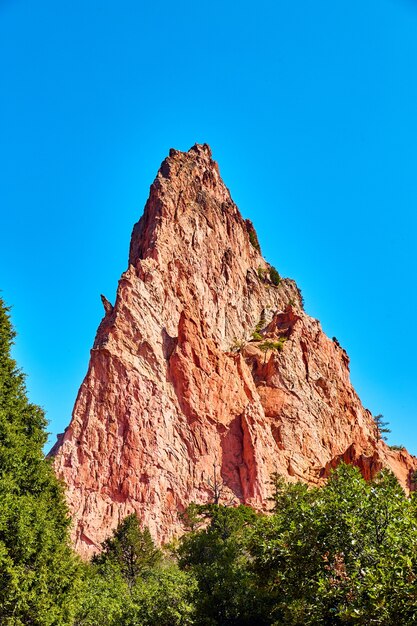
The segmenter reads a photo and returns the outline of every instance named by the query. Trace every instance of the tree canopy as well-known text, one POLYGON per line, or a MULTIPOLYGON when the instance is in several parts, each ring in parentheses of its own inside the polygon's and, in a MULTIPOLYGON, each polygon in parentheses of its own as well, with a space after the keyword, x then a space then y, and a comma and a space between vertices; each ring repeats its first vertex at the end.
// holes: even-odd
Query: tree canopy
POLYGON ((93 558, 91 565, 86 565, 84 573, 80 602, 74 626, 175 626, 190 626, 195 624, 193 597, 195 586, 194 578, 187 573, 180 570, 173 559, 156 547, 147 528, 142 528, 136 515, 132 514, 121 521, 111 537, 102 544, 102 552, 93 558))
POLYGON ((10 353, 15 334, 10 322, 8 309, 0 298, 0 624, 7 626, 31 625, 38 626, 66 625, 72 623, 72 599, 77 583, 77 562, 69 546, 68 531, 70 522, 64 500, 62 487, 55 476, 49 461, 44 458, 42 448, 46 441, 46 422, 44 412, 28 401, 23 374, 18 368, 10 353))
POLYGON ((313 489, 302 483, 290 484, 278 476, 274 477, 275 491, 272 515, 257 515, 244 507, 233 508, 209 506, 199 509, 208 522, 205 528, 200 528, 184 536, 179 549, 179 565, 194 575, 198 584, 195 599, 199 624, 244 626, 250 624, 282 626, 359 625, 377 624, 386 626, 415 624, 417 619, 417 502, 414 497, 408 498, 391 472, 384 470, 370 482, 365 481, 357 468, 341 464, 332 474, 324 487, 313 489))

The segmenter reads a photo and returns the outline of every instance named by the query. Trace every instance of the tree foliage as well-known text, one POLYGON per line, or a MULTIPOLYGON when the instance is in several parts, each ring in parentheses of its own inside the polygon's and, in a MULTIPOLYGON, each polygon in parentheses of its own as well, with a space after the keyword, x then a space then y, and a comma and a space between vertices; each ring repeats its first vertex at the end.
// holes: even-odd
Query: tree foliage
POLYGON ((278 286, 279 285, 281 281, 281 277, 279 273, 274 266, 270 266, 269 271, 270 278, 272 283, 276 286, 278 286))
POLYGON ((33 625, 38 626, 66 625, 72 623, 73 596, 77 585, 77 563, 70 550, 68 538, 69 520, 61 486, 54 474, 49 461, 45 460, 42 449, 47 437, 45 430, 46 422, 43 410, 28 402, 23 375, 10 355, 11 348, 15 334, 10 323, 8 310, 0 298, 0 623, 5 626, 33 625))
POLYGON ((263 616, 263 591, 257 587, 256 576, 250 566, 250 556, 248 550, 248 543, 258 515, 251 509, 245 506, 229 507, 213 504, 200 507, 200 517, 206 520, 206 527, 183 536, 179 550, 179 566, 194 576, 197 584, 194 600, 196 608, 196 624, 207 626, 219 624, 226 626, 248 626, 255 624, 261 626, 266 623, 263 616))
POLYGON ((126 517, 114 532, 112 537, 104 542, 101 554, 93 558, 91 565, 86 565, 83 580, 83 586, 74 626, 191 626, 194 622, 194 609, 193 596, 195 584, 194 580, 188 573, 180 571, 176 563, 167 557, 163 558, 163 553, 155 546, 148 529, 142 529, 136 515, 132 514, 126 517))
POLYGON ((388 427, 388 421, 384 421, 384 415, 380 414, 372 417, 375 423, 376 439, 377 441, 381 440, 386 441, 387 439, 387 435, 392 431, 388 427))
POLYGON ((368 483, 356 468, 341 464, 333 473, 324 487, 312 489, 301 483, 289 484, 278 476, 274 477, 275 491, 272 515, 257 515, 244 507, 230 508, 212 505, 200 508, 200 513, 206 520, 206 526, 184 536, 179 551, 179 566, 193 574, 197 580, 196 609, 196 624, 244 626, 250 624, 282 626, 357 625, 377 624, 383 626, 416 624, 417 617, 417 500, 406 496, 393 474, 385 470, 368 483))
POLYGON ((94 563, 104 566, 109 564, 116 567, 127 584, 132 587, 142 572, 150 569, 160 561, 162 556, 161 552, 155 545, 148 529, 142 529, 136 514, 130 514, 119 525, 111 537, 104 542, 102 548, 102 552, 93 559, 94 563))
POLYGON ((271 623, 300 625, 339 624, 414 624, 417 617, 417 589, 416 585, 417 559, 416 541, 417 521, 415 500, 407 498, 392 473, 384 470, 374 480, 367 483, 356 468, 340 465, 322 489, 309 489, 303 485, 288 485, 277 479, 274 514, 263 519, 253 536, 251 550, 260 582, 271 598, 271 623))

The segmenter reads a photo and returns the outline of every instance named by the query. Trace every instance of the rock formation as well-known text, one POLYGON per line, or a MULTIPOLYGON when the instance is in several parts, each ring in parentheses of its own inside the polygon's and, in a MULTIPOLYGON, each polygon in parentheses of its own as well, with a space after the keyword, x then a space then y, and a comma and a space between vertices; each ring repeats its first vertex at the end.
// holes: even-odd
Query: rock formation
POLYGON ((208 145, 196 145, 185 153, 171 149, 152 186, 143 216, 133 229, 128 268, 121 278, 114 307, 103 297, 105 314, 97 332, 86 377, 81 385, 70 425, 54 447, 56 472, 67 484, 67 496, 74 523, 74 539, 77 550, 85 557, 94 552, 123 517, 135 510, 157 540, 164 541, 182 531, 178 514, 191 501, 206 502, 212 500, 214 475, 221 486, 221 500, 247 503, 262 510, 268 506, 271 472, 317 485, 341 459, 358 465, 368 478, 385 465, 392 468, 406 488, 416 460, 405 451, 392 451, 378 438, 371 413, 364 409, 349 380, 349 357, 337 342, 324 335, 319 322, 304 313, 300 292, 293 280, 281 279, 262 257, 253 225, 241 216, 219 174, 208 145))

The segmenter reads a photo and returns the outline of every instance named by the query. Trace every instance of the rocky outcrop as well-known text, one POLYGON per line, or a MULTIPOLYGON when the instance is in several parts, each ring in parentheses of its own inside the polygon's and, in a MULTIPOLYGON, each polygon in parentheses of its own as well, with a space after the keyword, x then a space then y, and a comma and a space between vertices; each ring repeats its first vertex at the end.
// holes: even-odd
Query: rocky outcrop
POLYGON ((318 321, 305 314, 298 288, 292 280, 283 279, 263 260, 253 225, 242 218, 222 180, 208 145, 195 145, 186 154, 172 149, 153 182, 143 216, 133 229, 128 269, 121 277, 114 307, 103 297, 105 315, 96 334, 88 371, 79 391, 70 425, 53 450, 56 471, 67 485, 67 498, 74 521, 74 543, 83 556, 93 553, 123 517, 135 510, 157 540, 164 541, 182 531, 178 514, 191 501, 206 502, 213 498, 214 474, 218 473, 223 501, 245 502, 261 509, 267 508, 271 473, 276 471, 287 477, 318 484, 341 459, 357 464, 368 477, 383 466, 391 467, 405 487, 416 460, 404 451, 394 452, 377 439, 372 415, 363 408, 349 380, 349 359, 338 343, 326 337, 318 321))

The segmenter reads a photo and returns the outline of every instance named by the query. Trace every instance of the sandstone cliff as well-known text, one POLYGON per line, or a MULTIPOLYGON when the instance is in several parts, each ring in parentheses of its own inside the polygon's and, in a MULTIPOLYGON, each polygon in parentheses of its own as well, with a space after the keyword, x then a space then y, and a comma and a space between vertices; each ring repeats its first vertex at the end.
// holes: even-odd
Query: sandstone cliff
POLYGON ((85 556, 91 554, 123 517, 135 510, 160 542, 182 531, 178 514, 191 501, 211 501, 214 472, 222 485, 222 500, 248 503, 259 508, 266 508, 271 472, 317 484, 340 459, 359 465, 367 477, 389 465, 406 487, 416 460, 405 451, 393 452, 377 439, 372 415, 364 409, 349 380, 349 360, 345 351, 323 333, 319 323, 304 312, 299 290, 293 280, 279 278, 262 257, 252 223, 244 221, 223 182, 207 145, 196 145, 186 153, 171 150, 152 185, 143 216, 133 229, 128 269, 121 277, 114 307, 103 297, 105 314, 97 332, 88 371, 77 398, 70 425, 54 447, 56 473, 66 481, 69 506, 74 519, 74 539, 77 550, 85 556))

